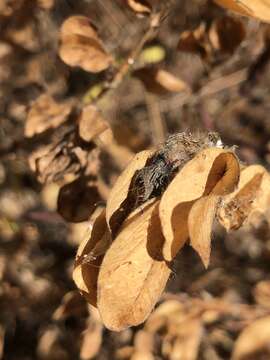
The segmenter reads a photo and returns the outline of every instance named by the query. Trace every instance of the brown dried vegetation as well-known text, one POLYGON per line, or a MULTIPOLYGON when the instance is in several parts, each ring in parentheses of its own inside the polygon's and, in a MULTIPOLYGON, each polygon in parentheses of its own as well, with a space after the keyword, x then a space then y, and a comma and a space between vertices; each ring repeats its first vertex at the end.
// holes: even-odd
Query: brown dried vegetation
POLYGON ((269 36, 270 0, 185 0, 181 1, 137 0, 77 0, 0 0, 0 306, 0 359, 77 360, 81 359, 182 360, 253 360, 269 358, 270 314, 269 246, 270 237, 269 110, 269 36))

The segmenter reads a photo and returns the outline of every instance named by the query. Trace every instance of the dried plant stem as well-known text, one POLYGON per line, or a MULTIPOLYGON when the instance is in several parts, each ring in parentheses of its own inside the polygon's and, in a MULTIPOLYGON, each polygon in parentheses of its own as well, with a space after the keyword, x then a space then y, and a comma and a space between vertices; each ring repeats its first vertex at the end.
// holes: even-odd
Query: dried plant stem
POLYGON ((159 12, 152 15, 149 20, 149 24, 148 28, 142 37, 138 42, 136 46, 131 51, 123 63, 119 68, 112 79, 108 82, 104 84, 102 91, 99 94, 93 101, 92 103, 97 104, 101 101, 106 94, 112 90, 118 87, 126 76, 130 71, 134 65, 144 46, 148 41, 155 37, 158 32, 161 24, 165 17, 165 9, 159 12))
POLYGON ((157 145, 164 142, 165 140, 166 129, 166 125, 162 116, 156 96, 150 93, 146 92, 145 93, 146 103, 148 110, 149 117, 151 125, 151 129, 153 133, 152 136, 154 145, 157 145))

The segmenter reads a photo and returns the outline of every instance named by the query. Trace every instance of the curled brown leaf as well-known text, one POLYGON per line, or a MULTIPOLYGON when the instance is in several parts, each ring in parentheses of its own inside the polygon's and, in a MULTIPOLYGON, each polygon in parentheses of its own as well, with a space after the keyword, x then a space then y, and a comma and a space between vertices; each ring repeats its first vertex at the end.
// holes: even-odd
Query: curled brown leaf
POLYGON ((71 66, 78 66, 87 71, 96 73, 104 70, 108 68, 112 62, 112 58, 106 51, 101 40, 98 35, 94 27, 88 18, 81 16, 76 16, 67 19, 62 25, 60 32, 60 41, 59 56, 65 63, 71 66))
POLYGON ((87 232, 77 251, 73 274, 73 279, 80 291, 90 304, 96 306, 97 300, 97 279, 103 257, 110 244, 111 240, 107 226, 105 216, 105 211, 102 211, 99 216, 95 219, 94 224, 88 228, 87 232))
POLYGON ((223 200, 223 204, 219 211, 218 215, 220 223, 225 227, 227 231, 231 229, 237 229, 250 219, 251 214, 255 211, 259 211, 263 213, 269 205, 270 201, 269 192, 270 176, 262 166, 256 165, 245 167, 241 172, 239 186, 233 193, 226 196, 223 200))
POLYGON ((72 103, 70 102, 57 103, 51 96, 47 94, 43 94, 34 102, 29 111, 26 119, 25 128, 24 132, 26 137, 31 137, 39 134, 51 128, 56 128, 67 120, 72 110, 72 103))
POLYGON ((79 134, 82 139, 88 142, 92 140, 99 135, 109 127, 108 123, 105 121, 100 111, 93 105, 88 105, 82 109, 82 111, 79 117, 79 134))
POLYGON ((118 235, 107 252, 102 263, 98 280, 98 307, 105 326, 112 330, 119 331, 131 326, 137 325, 143 322, 149 314, 158 300, 165 286, 171 271, 161 256, 161 247, 164 240, 161 232, 158 211, 158 207, 159 203, 155 201, 150 201, 130 215, 129 217, 123 224, 118 235))
POLYGON ((270 22, 270 1, 268 0, 214 0, 216 3, 226 8, 242 15, 244 15, 252 17, 257 18, 263 21, 270 22))
POLYGON ((164 258, 170 262, 185 243, 189 235, 188 222, 188 215, 195 201, 200 199, 202 196, 213 195, 222 195, 232 191, 237 184, 239 176, 239 166, 238 161, 232 152, 218 148, 209 148, 202 151, 193 159, 186 164, 175 177, 163 194, 160 205, 160 215, 163 233, 166 240, 164 244, 163 251, 164 258))

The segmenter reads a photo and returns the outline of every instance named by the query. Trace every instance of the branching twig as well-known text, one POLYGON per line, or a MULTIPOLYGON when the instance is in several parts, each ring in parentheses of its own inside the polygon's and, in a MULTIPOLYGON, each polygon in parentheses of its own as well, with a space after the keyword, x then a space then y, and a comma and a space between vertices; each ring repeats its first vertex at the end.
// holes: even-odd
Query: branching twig
POLYGON ((144 46, 147 42, 155 37, 159 30, 161 24, 166 17, 167 12, 168 14, 168 9, 164 8, 157 13, 152 14, 149 20, 149 24, 148 28, 142 37, 138 42, 136 46, 131 51, 123 63, 118 69, 111 81, 108 82, 103 85, 103 89, 93 101, 92 103, 96 104, 111 90, 116 88, 119 86, 130 71, 136 62, 144 46))

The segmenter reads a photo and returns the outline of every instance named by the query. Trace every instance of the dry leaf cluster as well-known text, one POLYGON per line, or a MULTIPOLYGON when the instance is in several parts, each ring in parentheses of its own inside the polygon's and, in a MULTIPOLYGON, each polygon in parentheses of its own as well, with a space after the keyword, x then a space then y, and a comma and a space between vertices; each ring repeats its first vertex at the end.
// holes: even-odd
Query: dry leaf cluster
MULTIPOLYGON (((210 242, 212 226, 216 211, 223 196, 233 191, 237 185, 240 171, 238 161, 233 152, 221 148, 211 147, 200 151, 179 170, 161 197, 151 199, 139 206, 132 212, 137 201, 136 188, 133 188, 137 172, 146 167, 151 160, 151 152, 142 152, 137 155, 117 181, 109 197, 106 209, 94 222, 91 235, 80 246, 73 275, 75 282, 91 303, 98 306, 102 318, 106 326, 114 330, 119 330, 143 322, 157 301, 168 280, 171 271, 168 265, 174 258, 189 238, 192 246, 198 253, 205 265, 208 266, 210 253, 210 242)), ((187 135, 186 140, 193 141, 187 135)), ((188 147, 193 145, 184 144, 188 147)))
POLYGON ((178 51, 193 53, 198 55, 208 62, 212 62, 217 61, 217 58, 226 55, 232 55, 234 52, 245 38, 246 34, 245 26, 240 19, 230 16, 225 16, 215 19, 209 26, 203 21, 195 30, 187 30, 180 34, 180 38, 178 44, 178 51))
POLYGON ((253 360, 270 358, 269 333, 270 187, 269 173, 270 153, 268 114, 269 110, 269 34, 270 4, 268 0, 185 0, 181 1, 137 0, 96 1, 82 0, 0 0, 0 305, 0 359, 43 360, 116 359, 253 360), (226 147, 213 131, 218 131, 226 147))

